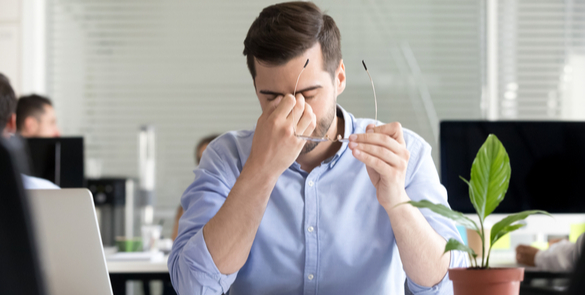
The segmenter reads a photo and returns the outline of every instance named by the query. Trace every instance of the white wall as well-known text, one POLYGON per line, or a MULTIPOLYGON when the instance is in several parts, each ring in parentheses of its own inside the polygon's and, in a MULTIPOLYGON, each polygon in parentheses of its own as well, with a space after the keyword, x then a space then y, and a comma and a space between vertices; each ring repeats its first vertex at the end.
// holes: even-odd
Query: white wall
POLYGON ((46 0, 0 0, 0 71, 9 78, 17 96, 34 93, 46 95, 46 0))
POLYGON ((17 94, 21 92, 21 76, 22 72, 21 63, 21 53, 22 49, 21 42, 22 38, 21 34, 22 30, 22 20, 21 16, 22 0, 0 0, 0 71, 10 79, 11 83, 17 94))

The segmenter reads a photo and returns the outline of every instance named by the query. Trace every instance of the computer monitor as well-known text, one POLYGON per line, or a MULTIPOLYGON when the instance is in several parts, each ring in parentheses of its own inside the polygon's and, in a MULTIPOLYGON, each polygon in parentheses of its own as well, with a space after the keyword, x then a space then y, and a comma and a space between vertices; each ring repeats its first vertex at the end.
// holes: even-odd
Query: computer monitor
POLYGON ((30 170, 32 176, 43 178, 48 180, 63 188, 78 188, 85 187, 84 170, 84 146, 82 137, 61 137, 57 138, 26 138, 27 142, 31 161, 30 170))
POLYGON ((449 203, 453 209, 465 213, 476 213, 469 199, 469 192, 467 184, 461 180, 459 176, 469 179, 472 163, 479 149, 490 134, 495 134, 503 144, 509 155, 511 167, 511 179, 506 197, 493 213, 512 213, 525 210, 539 209, 554 213, 585 213, 585 122, 571 122, 499 121, 495 122, 479 121, 443 121, 440 125, 441 180, 448 192, 449 203))

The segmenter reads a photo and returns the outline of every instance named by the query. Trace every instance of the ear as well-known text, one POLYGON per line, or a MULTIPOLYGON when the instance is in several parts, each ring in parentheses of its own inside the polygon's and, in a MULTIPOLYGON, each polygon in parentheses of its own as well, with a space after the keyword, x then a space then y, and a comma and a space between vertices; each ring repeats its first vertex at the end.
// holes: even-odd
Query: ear
POLYGON ((16 114, 12 114, 8 120, 4 129, 2 133, 5 134, 14 134, 16 131, 16 114))
POLYGON ((26 117, 23 123, 22 129, 20 131, 21 135, 26 136, 33 136, 30 134, 33 134, 37 132, 38 127, 39 123, 37 119, 33 116, 28 116, 30 117, 26 117))
POLYGON ((344 90, 346 86, 346 80, 345 67, 343 61, 344 60, 340 60, 340 63, 337 70, 336 69, 335 78, 335 86, 337 91, 337 95, 341 94, 344 90))

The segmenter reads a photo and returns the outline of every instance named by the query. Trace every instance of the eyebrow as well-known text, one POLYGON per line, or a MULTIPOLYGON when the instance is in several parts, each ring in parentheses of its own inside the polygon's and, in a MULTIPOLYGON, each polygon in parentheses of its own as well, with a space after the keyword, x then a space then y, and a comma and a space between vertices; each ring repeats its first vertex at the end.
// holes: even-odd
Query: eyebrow
MULTIPOLYGON (((284 95, 285 94, 272 91, 266 90, 260 90, 259 93, 267 95, 284 96, 284 95)), ((318 89, 323 87, 319 85, 315 85, 315 86, 308 87, 304 89, 298 90, 295 92, 300 93, 301 93, 317 89, 318 89)))

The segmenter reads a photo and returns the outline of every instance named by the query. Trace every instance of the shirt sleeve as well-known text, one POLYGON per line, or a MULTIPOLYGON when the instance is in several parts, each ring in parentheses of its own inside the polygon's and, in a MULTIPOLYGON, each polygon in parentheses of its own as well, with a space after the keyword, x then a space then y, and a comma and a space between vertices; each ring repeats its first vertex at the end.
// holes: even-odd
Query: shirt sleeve
MULTIPOLYGON (((407 146, 410 152, 409 164, 407 169, 406 182, 406 190, 407 194, 411 200, 416 201, 427 200, 433 203, 437 203, 450 207, 447 201, 447 191, 440 182, 437 171, 431 156, 431 147, 421 139, 412 141, 407 146)), ((463 242, 454 222, 446 218, 427 209, 421 209, 420 211, 435 231, 446 240, 453 238, 463 242)), ((436 285, 430 288, 421 286, 413 282, 407 276, 407 284, 410 290, 414 294, 426 295, 429 294, 453 294, 452 282, 448 279, 448 271, 443 279, 436 285)), ((462 251, 451 251, 451 258, 449 268, 463 267, 467 267, 467 256, 462 251)))
POLYGON ((26 189, 59 189, 61 188, 50 181, 45 179, 29 176, 22 174, 23 186, 26 189))
POLYGON ((547 250, 538 252, 535 257, 535 264, 540 270, 555 272, 568 272, 572 271, 580 256, 584 240, 585 234, 582 234, 578 239, 576 243, 572 243, 566 240, 564 240, 554 244, 547 250))
POLYGON ((174 243, 168 262, 168 266, 172 283, 177 293, 182 295, 197 294, 219 294, 226 293, 236 278, 237 273, 227 275, 220 272, 214 262, 208 250, 202 231, 204 226, 220 209, 235 182, 234 169, 227 169, 230 165, 222 162, 222 157, 210 146, 206 150, 200 166, 195 172, 195 179, 185 192, 181 199, 181 203, 185 211, 179 222, 179 231, 178 236, 174 243))

